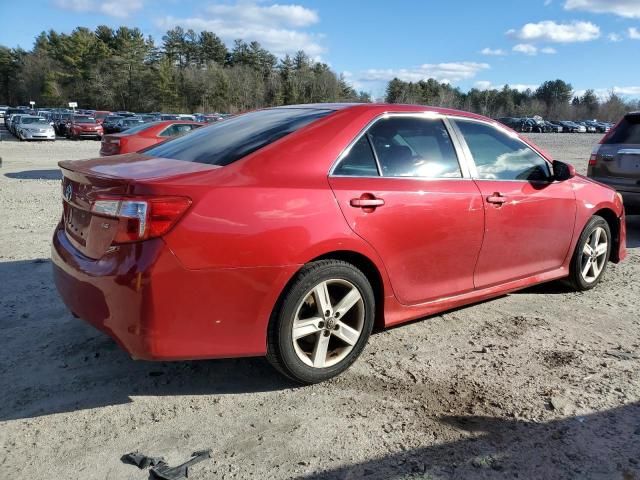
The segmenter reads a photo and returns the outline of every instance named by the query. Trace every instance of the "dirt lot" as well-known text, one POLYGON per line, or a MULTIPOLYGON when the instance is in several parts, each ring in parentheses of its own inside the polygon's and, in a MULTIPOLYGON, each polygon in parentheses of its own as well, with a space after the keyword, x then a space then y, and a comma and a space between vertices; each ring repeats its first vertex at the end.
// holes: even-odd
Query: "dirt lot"
MULTIPOLYGON (((6 140, 0 143, 0 207, 0 479, 146 479, 147 473, 120 462, 121 454, 134 450, 165 456, 173 465, 186 459, 194 450, 213 448, 213 459, 193 467, 190 478, 322 479, 339 478, 423 478, 640 479, 640 217, 629 218, 630 257, 621 266, 610 266, 605 282, 587 294, 572 293, 553 283, 431 318, 375 335, 359 361, 342 377, 318 386, 297 388, 283 380, 261 359, 166 363, 133 362, 111 340, 71 316, 59 300, 50 278, 49 238, 61 212, 58 160, 96 156, 99 143, 91 141, 26 144, 6 140)), ((534 140, 553 154, 584 171, 595 135, 534 135, 534 140)))

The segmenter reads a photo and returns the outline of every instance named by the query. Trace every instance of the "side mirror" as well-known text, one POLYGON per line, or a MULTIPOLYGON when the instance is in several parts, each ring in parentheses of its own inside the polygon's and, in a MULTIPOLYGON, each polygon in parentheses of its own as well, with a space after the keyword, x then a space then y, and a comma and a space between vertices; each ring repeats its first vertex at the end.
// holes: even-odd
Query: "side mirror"
POLYGON ((574 166, 557 160, 555 160, 552 165, 553 171, 553 176, 555 180, 560 181, 565 181, 570 179, 576 176, 576 171, 574 166))

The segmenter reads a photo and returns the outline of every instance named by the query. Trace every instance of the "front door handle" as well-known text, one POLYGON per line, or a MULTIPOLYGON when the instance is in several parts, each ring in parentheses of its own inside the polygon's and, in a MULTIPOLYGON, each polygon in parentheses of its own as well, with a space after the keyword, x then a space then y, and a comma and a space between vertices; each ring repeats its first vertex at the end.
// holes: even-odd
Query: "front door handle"
POLYGON ((508 201, 507 197, 503 196, 500 192, 496 192, 495 193, 487 197, 486 201, 489 203, 500 205, 504 204, 508 201))

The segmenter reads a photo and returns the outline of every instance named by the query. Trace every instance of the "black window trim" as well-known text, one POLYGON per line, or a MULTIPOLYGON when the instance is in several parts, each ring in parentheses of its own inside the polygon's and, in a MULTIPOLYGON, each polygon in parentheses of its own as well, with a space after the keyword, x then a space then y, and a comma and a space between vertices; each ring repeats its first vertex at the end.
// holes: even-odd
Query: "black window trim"
POLYGON ((367 123, 364 127, 338 156, 331 166, 329 170, 328 176, 335 178, 366 178, 370 179, 379 178, 400 180, 427 181, 448 181, 473 180, 472 176, 472 172, 468 163, 469 157, 464 153, 462 144, 454 130, 453 126, 449 120, 449 116, 432 111, 427 110, 420 112, 384 112, 380 114, 367 123), (445 127, 451 140, 457 159, 461 173, 461 177, 434 177, 400 176, 384 176, 379 162, 377 154, 369 138, 368 132, 378 121, 396 117, 410 117, 428 120, 441 120, 445 127), (340 163, 349 153, 354 145, 360 140, 363 135, 366 135, 370 146, 373 152, 379 174, 378 176, 349 175, 340 175, 334 173, 340 163))
POLYGON ((462 152, 470 169, 471 178, 475 181, 508 182, 547 184, 554 182, 552 162, 548 159, 538 150, 522 140, 517 134, 509 130, 498 122, 491 122, 480 119, 456 115, 449 116, 451 127, 460 142, 462 152), (471 152, 465 139, 456 122, 457 120, 479 123, 497 130, 514 139, 533 152, 548 164, 549 170, 551 177, 547 180, 495 179, 487 179, 479 177, 476 165, 471 152))

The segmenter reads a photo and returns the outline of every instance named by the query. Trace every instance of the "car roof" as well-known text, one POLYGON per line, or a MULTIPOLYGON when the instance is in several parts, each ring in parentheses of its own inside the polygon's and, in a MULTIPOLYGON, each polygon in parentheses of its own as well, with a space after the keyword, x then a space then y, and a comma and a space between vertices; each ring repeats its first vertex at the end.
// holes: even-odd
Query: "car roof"
POLYGON ((456 116, 495 122, 496 121, 487 117, 464 111, 454 109, 414 104, 365 103, 316 103, 314 104, 305 104, 281 106, 272 108, 279 109, 300 109, 304 108, 309 109, 334 110, 334 111, 345 110, 350 110, 369 111, 377 113, 420 113, 429 112, 443 115, 456 116))

